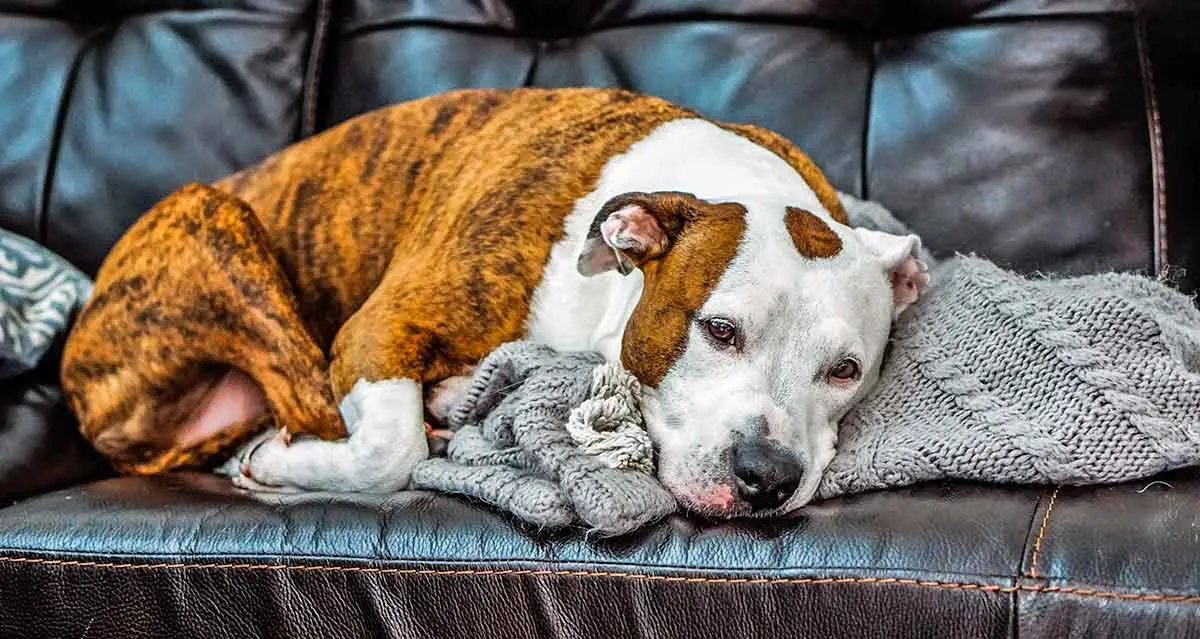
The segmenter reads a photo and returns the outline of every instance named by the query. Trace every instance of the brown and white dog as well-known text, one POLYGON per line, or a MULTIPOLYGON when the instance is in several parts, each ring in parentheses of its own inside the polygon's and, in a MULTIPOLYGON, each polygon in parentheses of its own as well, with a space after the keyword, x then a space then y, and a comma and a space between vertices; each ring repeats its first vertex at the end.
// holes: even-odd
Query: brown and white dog
POLYGON ((210 465, 273 422, 283 434, 244 448, 239 486, 385 493, 406 487, 414 464, 428 455, 422 391, 462 374, 496 346, 523 337, 561 349, 592 349, 620 362, 646 386, 643 409, 657 451, 660 478, 685 506, 717 517, 782 512, 807 503, 834 451, 837 421, 874 381, 894 316, 920 293, 919 239, 851 228, 835 191, 808 158, 782 137, 756 126, 718 123, 662 100, 618 90, 463 90, 380 109, 289 147, 259 164, 208 186, 188 185, 164 199, 134 224, 109 254, 66 347, 62 380, 85 435, 121 470, 139 474, 210 465))

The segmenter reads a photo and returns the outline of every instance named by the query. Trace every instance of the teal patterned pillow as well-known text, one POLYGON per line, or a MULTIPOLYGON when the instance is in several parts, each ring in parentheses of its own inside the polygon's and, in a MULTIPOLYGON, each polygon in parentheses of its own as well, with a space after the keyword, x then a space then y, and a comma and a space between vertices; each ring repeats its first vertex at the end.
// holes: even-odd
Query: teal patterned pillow
POLYGON ((53 344, 56 338, 67 330, 73 315, 91 293, 92 281, 62 258, 33 241, 0 229, 0 379, 11 377, 34 368, 53 344))

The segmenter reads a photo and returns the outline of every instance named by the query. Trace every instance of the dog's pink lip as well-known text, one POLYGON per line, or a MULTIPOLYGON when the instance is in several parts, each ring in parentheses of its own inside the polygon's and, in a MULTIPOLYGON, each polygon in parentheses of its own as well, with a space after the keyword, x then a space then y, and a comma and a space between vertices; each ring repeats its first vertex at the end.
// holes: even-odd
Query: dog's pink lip
POLYGON ((731 485, 722 483, 712 485, 699 490, 690 491, 686 494, 677 494, 678 501, 687 509, 704 516, 727 518, 733 515, 739 503, 734 490, 731 485))
POLYGON ((721 509, 730 509, 736 501, 732 487, 727 484, 718 484, 711 489, 700 494, 699 501, 704 504, 721 509))

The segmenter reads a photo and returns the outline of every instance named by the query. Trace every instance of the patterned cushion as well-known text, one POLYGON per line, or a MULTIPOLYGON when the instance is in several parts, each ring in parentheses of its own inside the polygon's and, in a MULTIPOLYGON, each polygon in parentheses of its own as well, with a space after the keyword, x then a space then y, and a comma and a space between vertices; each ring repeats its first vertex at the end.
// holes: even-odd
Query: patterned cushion
POLYGON ((34 368, 60 335, 66 331, 73 315, 91 293, 92 281, 62 258, 35 242, 0 228, 0 379, 14 376, 34 368))

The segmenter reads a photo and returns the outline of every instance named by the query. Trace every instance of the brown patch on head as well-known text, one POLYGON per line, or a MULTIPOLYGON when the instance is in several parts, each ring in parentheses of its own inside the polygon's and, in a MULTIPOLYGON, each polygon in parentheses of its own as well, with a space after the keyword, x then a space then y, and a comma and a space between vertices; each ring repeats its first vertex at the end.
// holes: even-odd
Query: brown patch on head
POLYGON ((810 211, 795 207, 787 207, 784 221, 796 247, 800 254, 808 258, 828 258, 837 255, 842 250, 842 243, 840 237, 821 219, 810 211))
POLYGON ((686 347, 688 331, 698 309, 705 303, 737 252, 745 231, 745 207, 735 203, 713 204, 686 194, 666 194, 660 204, 667 207, 656 215, 667 229, 672 243, 664 255, 641 264, 645 282, 642 296, 627 325, 622 343, 622 364, 645 385, 657 386, 686 347))

